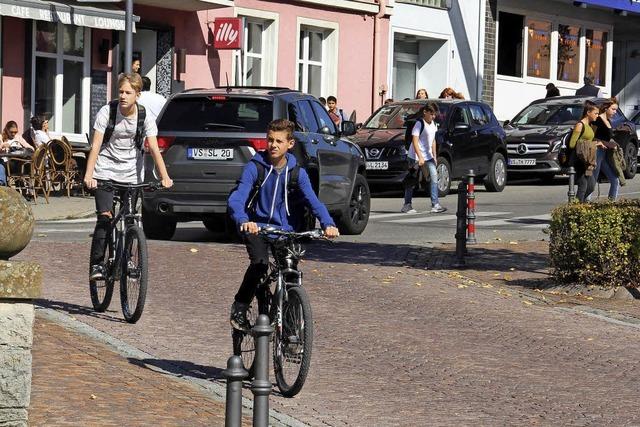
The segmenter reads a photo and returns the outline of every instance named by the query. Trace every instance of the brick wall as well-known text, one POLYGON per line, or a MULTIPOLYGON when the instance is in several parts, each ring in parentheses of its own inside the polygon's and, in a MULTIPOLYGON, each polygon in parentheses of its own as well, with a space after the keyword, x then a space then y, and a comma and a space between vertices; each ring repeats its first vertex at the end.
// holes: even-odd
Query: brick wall
POLYGON ((496 49, 496 38, 497 0, 486 0, 485 27, 484 54, 484 67, 482 93, 482 100, 493 107, 494 95, 495 73, 496 49))

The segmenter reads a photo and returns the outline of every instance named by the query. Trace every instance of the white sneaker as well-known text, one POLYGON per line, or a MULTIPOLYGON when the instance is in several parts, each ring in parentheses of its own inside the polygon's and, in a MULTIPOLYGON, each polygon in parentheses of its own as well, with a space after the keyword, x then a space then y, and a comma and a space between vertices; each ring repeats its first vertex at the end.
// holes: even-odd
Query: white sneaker
POLYGON ((404 204, 400 212, 403 213, 415 213, 418 212, 414 209, 413 209, 411 204, 404 204))
POLYGON ((439 203, 431 208, 431 213, 441 213, 446 211, 448 209, 444 207, 442 207, 439 203))

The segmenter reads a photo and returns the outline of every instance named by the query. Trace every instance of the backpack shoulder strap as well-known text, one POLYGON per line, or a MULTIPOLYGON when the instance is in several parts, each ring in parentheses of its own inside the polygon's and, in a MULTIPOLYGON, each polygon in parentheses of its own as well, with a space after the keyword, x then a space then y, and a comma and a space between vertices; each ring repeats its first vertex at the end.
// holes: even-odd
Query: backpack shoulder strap
POLYGON ((109 120, 103 138, 103 143, 108 143, 114 131, 117 113, 117 109, 120 101, 116 99, 109 102, 109 120))
POLYGON ((136 147, 140 150, 142 150, 143 146, 145 131, 145 127, 144 125, 146 117, 146 110, 144 106, 138 103, 137 104, 138 113, 137 120, 137 124, 135 138, 136 147))
POLYGON ((300 165, 297 164, 291 169, 287 186, 287 189, 289 192, 294 191, 298 188, 298 184, 300 169, 300 165))
POLYGON ((257 177, 253 184, 249 198, 247 204, 247 209, 252 207, 257 196, 263 183, 265 176, 265 167, 260 163, 254 161, 257 171, 257 177))

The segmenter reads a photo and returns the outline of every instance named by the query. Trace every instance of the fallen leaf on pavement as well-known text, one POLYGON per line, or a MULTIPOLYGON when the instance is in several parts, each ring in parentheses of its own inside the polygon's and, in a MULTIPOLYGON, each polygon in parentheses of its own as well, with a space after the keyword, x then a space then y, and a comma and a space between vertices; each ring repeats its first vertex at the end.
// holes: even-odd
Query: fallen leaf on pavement
POLYGON ((41 233, 40 233, 36 236, 39 237, 47 237, 47 234, 41 233))
POLYGON ((457 286, 459 289, 466 288, 469 286, 462 284, 458 284, 457 286))
POLYGON ((419 287, 422 286, 422 283, 416 282, 415 285, 419 287))
POLYGON ((503 277, 503 278, 505 281, 509 281, 513 278, 510 275, 506 274, 503 277))
POLYGON ((592 341, 595 339, 591 337, 590 337, 586 339, 588 340, 586 341, 592 341))
POLYGON ((502 274, 500 273, 493 273, 493 276, 499 276, 502 274))
POLYGON ((484 288, 490 288, 494 287, 490 284, 487 283, 481 286, 484 288))
POLYGON ((510 241, 509 244, 514 245, 518 245, 518 242, 516 241, 510 241))
POLYGON ((588 300, 593 300, 593 297, 589 296, 585 298, 588 300))
POLYGON ((496 237, 495 240, 497 241, 501 241, 502 239, 498 237, 496 237))
POLYGON ((511 271, 515 271, 515 269, 516 268, 512 267, 508 269, 511 271))
POLYGON ((527 305, 533 305, 533 303, 532 302, 527 300, 523 300, 522 302, 527 305))
POLYGON ((195 253, 199 252, 198 251, 198 249, 196 248, 190 248, 190 252, 195 253))
POLYGON ((90 399, 94 400, 98 397, 94 394, 91 394, 90 397, 90 399))

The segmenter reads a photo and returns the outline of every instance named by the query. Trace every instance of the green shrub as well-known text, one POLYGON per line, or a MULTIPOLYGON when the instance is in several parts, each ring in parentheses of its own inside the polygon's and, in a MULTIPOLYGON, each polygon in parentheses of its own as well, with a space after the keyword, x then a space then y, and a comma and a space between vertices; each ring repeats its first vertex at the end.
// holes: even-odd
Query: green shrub
POLYGON ((622 200, 617 202, 612 202, 564 205, 553 210, 550 228, 550 244, 549 248, 552 273, 557 280, 564 283, 574 283, 586 285, 639 287, 640 281, 640 200, 622 200))

